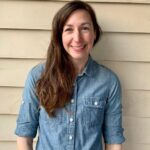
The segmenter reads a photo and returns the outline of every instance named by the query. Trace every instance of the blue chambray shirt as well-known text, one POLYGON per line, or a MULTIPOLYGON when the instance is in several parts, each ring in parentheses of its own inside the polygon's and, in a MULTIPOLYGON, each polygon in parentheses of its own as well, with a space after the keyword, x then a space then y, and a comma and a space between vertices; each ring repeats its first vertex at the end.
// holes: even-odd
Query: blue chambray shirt
POLYGON ((118 144, 123 143, 125 139, 123 135, 122 120, 121 93, 120 83, 116 75, 110 70, 94 61, 90 56, 86 65, 82 73, 77 76, 74 86, 74 92, 70 101, 65 107, 57 110, 55 118, 49 117, 44 108, 40 105, 37 97, 35 93, 35 83, 39 78, 44 69, 44 64, 36 65, 29 73, 25 85, 23 94, 23 98, 18 117, 17 122, 17 126, 15 132, 16 135, 24 137, 30 137, 35 138, 38 129, 38 140, 36 146, 36 150, 102 150, 102 137, 104 138, 104 142, 108 144, 118 144))

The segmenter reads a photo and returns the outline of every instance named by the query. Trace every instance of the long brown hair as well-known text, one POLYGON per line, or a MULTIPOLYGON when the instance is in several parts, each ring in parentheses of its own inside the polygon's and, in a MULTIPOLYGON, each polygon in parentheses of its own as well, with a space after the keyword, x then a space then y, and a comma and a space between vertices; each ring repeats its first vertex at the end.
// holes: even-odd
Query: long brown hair
POLYGON ((62 40, 62 36, 63 28, 68 18, 75 10, 82 9, 87 11, 91 17, 96 35, 96 38, 94 42, 94 46, 97 43, 100 37, 102 32, 101 29, 98 24, 97 21, 94 10, 91 7, 91 6, 84 2, 80 1, 71 1, 64 6, 58 11, 54 17, 52 24, 52 32, 50 44, 48 48, 47 57, 45 67, 45 69, 40 78, 37 82, 36 85, 36 90, 40 103, 45 109, 49 116, 54 116, 55 114, 56 109, 64 107, 70 100, 72 95, 73 89, 73 84, 76 78, 75 69, 72 62, 69 57, 63 46, 62 40))

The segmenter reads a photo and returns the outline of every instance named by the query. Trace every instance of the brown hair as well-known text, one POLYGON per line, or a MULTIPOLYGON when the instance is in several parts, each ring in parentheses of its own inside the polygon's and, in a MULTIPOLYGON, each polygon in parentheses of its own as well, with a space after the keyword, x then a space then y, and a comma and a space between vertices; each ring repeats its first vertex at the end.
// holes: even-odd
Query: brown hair
POLYGON ((72 95, 73 89, 73 85, 76 76, 75 71, 73 64, 63 46, 62 40, 62 36, 63 28, 68 18, 74 11, 79 9, 86 10, 89 14, 93 23, 93 26, 96 34, 96 38, 94 42, 94 46, 97 43, 100 37, 102 32, 101 29, 98 24, 97 21, 94 10, 87 3, 80 1, 71 1, 64 6, 58 11, 54 17, 52 24, 52 30, 51 41, 48 49, 46 62, 45 69, 40 78, 37 82, 36 85, 36 90, 40 103, 45 109, 49 115, 50 116, 54 116, 57 108, 61 108, 65 106, 70 100, 72 95))

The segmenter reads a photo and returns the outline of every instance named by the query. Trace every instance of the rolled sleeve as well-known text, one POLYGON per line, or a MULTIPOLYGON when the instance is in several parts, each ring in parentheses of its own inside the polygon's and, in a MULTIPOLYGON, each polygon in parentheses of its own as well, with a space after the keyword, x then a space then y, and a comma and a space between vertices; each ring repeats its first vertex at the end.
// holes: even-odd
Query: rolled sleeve
POLYGON ((124 129, 122 127, 122 112, 121 95, 121 88, 120 83, 117 76, 115 74, 111 74, 110 76, 109 89, 109 95, 107 101, 106 107, 105 108, 103 130, 103 134, 105 143, 110 144, 120 144, 124 142, 125 140, 123 133, 124 129))
POLYGON ((36 135, 38 126, 39 114, 39 103, 36 95, 35 88, 36 76, 34 74, 36 73, 31 70, 28 75, 27 79, 25 83, 25 85, 22 96, 22 103, 20 107, 19 114, 17 120, 17 125, 15 130, 15 134, 22 137, 30 137, 34 138, 36 135))

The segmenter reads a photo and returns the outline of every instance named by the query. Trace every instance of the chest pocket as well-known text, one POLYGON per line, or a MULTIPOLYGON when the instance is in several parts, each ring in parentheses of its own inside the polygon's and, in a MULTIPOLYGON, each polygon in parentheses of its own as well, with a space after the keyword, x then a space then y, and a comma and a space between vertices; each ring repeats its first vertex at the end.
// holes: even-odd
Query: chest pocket
POLYGON ((84 125, 88 126, 88 128, 91 127, 97 126, 97 125, 101 126, 103 119, 105 105, 106 103, 106 99, 95 97, 91 97, 89 98, 85 98, 84 101, 83 114, 83 118, 84 122, 83 120, 84 125))

